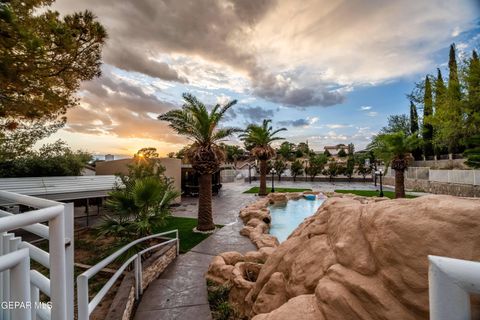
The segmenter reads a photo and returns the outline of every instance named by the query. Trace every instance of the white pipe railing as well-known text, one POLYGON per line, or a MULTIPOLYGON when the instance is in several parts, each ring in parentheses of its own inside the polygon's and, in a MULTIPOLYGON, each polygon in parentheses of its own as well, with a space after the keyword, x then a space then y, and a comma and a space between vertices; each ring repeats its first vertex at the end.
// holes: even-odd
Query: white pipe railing
POLYGON ((78 320, 88 320, 91 314, 95 308, 101 301, 129 265, 134 261, 135 293, 135 298, 138 299, 142 292, 142 264, 141 260, 143 254, 159 247, 167 245, 171 243, 176 243, 177 256, 179 253, 179 241, 178 230, 171 230, 173 231, 164 232, 144 237, 136 240, 126 245, 87 270, 77 277, 78 320), (163 242, 156 244, 133 255, 127 259, 93 298, 89 301, 89 279, 96 275, 100 271, 119 257, 129 249, 142 242, 155 238, 165 238, 163 236, 174 233, 175 237, 163 242))
POLYGON ((0 278, 0 301, 6 303, 13 302, 29 304, 31 308, 22 308, 28 312, 19 311, 19 307, 8 308, 0 311, 0 319, 15 319, 28 320, 32 319, 73 320, 74 312, 74 298, 73 286, 74 282, 73 265, 73 204, 66 204, 44 199, 27 196, 4 191, 0 191, 0 199, 5 200, 9 203, 19 204, 39 209, 17 214, 13 214, 0 209, 0 263, 5 265, 12 261, 12 254, 27 253, 28 266, 26 273, 22 273, 22 277, 18 278, 18 271, 14 271, 15 267, 4 269, 0 278), (13 234, 8 232, 17 229, 23 229, 50 241, 48 253, 33 245, 22 241, 13 234), (35 270, 30 271, 30 258, 50 269, 50 280, 35 270), (40 290, 51 297, 51 310, 37 308, 40 290), (43 225, 43 223, 48 222, 48 226, 43 225))
POLYGON ((430 320, 462 320, 471 319, 470 293, 480 293, 480 262, 476 262, 449 258, 436 256, 428 256, 429 262, 429 288, 430 320))

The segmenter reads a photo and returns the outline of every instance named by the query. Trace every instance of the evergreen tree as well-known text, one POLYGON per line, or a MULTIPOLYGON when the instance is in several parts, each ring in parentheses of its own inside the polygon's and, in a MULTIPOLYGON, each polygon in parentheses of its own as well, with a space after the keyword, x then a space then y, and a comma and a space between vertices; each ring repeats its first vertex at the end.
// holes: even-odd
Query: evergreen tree
MULTIPOLYGON (((417 110, 415 105, 412 100, 410 103, 410 128, 411 134, 417 137, 419 132, 418 115, 417 110)), ((422 152, 421 148, 416 148, 416 149, 412 151, 412 154, 417 161, 421 158, 422 152)))
POLYGON ((433 155, 433 147, 432 143, 433 133, 433 126, 429 123, 428 119, 432 116, 433 112, 433 108, 432 89, 429 77, 427 74, 425 81, 424 101, 423 122, 423 126, 422 135, 424 142, 424 156, 428 157, 433 155))
MULTIPOLYGON (((434 104, 433 102, 434 110, 434 119, 428 119, 432 122, 435 123, 436 118, 441 117, 443 111, 442 109, 445 104, 446 94, 447 90, 442 76, 441 70, 437 67, 437 77, 435 81, 434 90, 434 104)), ((447 147, 445 143, 440 139, 439 140, 438 124, 433 125, 434 133, 433 131, 434 138, 434 142, 435 152, 437 155, 442 154, 447 152, 447 147)))
POLYGON ((410 105, 410 128, 411 134, 418 134, 419 127, 418 122, 418 115, 417 110, 415 105, 411 100, 410 105))
POLYGON ((467 95, 465 105, 465 110, 467 114, 466 120, 467 124, 466 128, 469 135, 474 135, 480 132, 480 61, 477 53, 475 50, 472 52, 472 56, 467 65, 465 73, 465 79, 467 91, 467 95))
POLYGON ((456 53, 455 44, 450 45, 449 62, 449 74, 448 89, 449 95, 452 99, 457 101, 461 99, 461 92, 459 79, 458 74, 458 68, 456 60, 456 53))

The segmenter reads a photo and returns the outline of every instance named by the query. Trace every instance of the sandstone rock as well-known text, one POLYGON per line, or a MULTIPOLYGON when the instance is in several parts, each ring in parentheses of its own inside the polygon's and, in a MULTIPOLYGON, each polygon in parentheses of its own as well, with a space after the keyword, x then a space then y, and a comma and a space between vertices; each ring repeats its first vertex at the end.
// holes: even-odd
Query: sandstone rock
POLYGON ((220 254, 220 255, 223 259, 227 265, 234 265, 238 263, 239 262, 244 261, 244 257, 241 253, 233 251, 229 252, 224 252, 220 254))
MULTIPOLYGON (((383 200, 359 198, 355 196, 342 195, 329 198, 314 216, 306 219, 292 234, 289 238, 270 253, 263 266, 253 287, 245 297, 245 313, 255 320, 310 319, 428 319, 428 255, 438 255, 469 260, 480 260, 480 248, 478 241, 480 230, 480 200, 445 196, 426 196, 414 199, 383 200), (279 307, 280 301, 288 301, 279 307)), ((473 304, 474 309, 480 306, 473 304)))
POLYGON ((270 204, 282 204, 287 202, 288 200, 287 194, 283 193, 271 193, 268 195, 269 201, 270 199, 270 204))
POLYGON ((319 308, 314 295, 302 295, 300 296, 294 297, 277 309, 267 314, 260 314, 252 318, 252 320, 293 320, 291 319, 300 320, 323 320, 325 319, 322 312, 319 308))
POLYGON ((206 274, 206 279, 214 282, 219 284, 223 284, 229 281, 233 278, 233 274, 235 267, 231 265, 227 265, 224 260, 221 256, 215 256, 209 266, 208 270, 206 274))

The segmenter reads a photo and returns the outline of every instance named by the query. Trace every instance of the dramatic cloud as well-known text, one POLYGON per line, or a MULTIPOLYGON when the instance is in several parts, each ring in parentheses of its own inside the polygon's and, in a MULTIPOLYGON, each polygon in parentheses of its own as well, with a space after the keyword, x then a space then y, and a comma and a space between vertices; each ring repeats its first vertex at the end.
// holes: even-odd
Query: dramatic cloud
POLYGON ((257 106, 255 107, 243 107, 237 108, 235 109, 237 114, 241 114, 248 122, 254 122, 256 123, 261 121, 264 119, 271 119, 274 115, 274 114, 273 110, 264 109, 264 108, 257 106))
POLYGON ((82 86, 81 95, 81 105, 77 108, 70 110, 67 115, 68 121, 66 131, 101 135, 108 134, 125 138, 140 138, 155 139, 172 143, 184 143, 185 139, 172 134, 167 124, 156 119, 159 114, 176 107, 172 104, 158 99, 155 95, 147 93, 139 86, 129 83, 107 70, 103 77, 86 83, 82 86))
POLYGON ((278 124, 282 126, 301 127, 306 127, 311 125, 317 122, 319 118, 315 117, 308 117, 305 119, 289 120, 283 121, 279 121, 278 124))

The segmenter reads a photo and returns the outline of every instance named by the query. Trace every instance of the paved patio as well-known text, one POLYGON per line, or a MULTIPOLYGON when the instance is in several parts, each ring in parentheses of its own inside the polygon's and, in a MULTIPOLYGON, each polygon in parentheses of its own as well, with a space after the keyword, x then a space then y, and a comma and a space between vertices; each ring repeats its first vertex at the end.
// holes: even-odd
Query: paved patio
MULTIPOLYGON (((158 279, 151 283, 145 292, 136 311, 134 320, 170 319, 195 320, 212 319, 208 303, 206 283, 204 275, 213 256, 226 251, 238 251, 243 253, 256 249, 249 239, 240 235, 239 230, 244 226, 238 217, 239 210, 257 198, 252 194, 243 194, 243 192, 253 186, 258 185, 258 182, 249 183, 240 182, 225 184, 219 194, 213 200, 214 221, 218 224, 224 224, 224 227, 200 243, 187 253, 177 258, 158 279)), ((336 183, 322 182, 275 182, 277 186, 308 188, 324 191, 332 191, 336 189, 375 189, 372 183, 354 183, 340 182, 336 183)), ((197 198, 184 197, 180 206, 175 208, 173 212, 174 216, 197 217, 197 198)))

